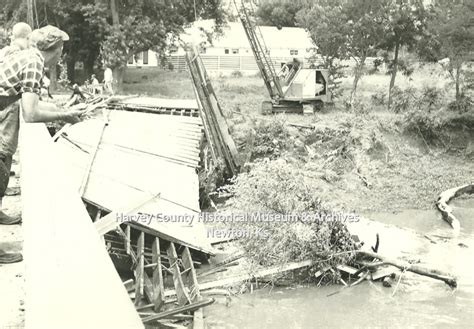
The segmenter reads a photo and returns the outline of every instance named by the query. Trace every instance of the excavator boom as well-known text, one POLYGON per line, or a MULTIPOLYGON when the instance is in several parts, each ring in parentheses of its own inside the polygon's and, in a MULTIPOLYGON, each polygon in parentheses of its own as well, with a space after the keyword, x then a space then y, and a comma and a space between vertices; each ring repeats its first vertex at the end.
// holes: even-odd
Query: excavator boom
POLYGON ((261 32, 259 27, 254 24, 251 19, 255 16, 253 7, 251 1, 246 3, 245 0, 241 0, 240 7, 238 5, 236 0, 233 0, 235 6, 239 14, 240 19, 252 50, 258 67, 271 98, 275 100, 282 99, 284 94, 278 76, 275 71, 261 32))

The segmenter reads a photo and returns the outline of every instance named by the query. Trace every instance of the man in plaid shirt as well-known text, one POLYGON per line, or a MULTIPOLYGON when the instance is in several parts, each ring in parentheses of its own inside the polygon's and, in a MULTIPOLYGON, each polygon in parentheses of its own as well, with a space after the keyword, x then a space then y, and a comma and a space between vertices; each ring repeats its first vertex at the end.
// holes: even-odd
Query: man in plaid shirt
MULTIPOLYGON (((45 66, 51 67, 57 63, 62 53, 63 43, 69 39, 66 33, 53 26, 47 26, 32 32, 30 40, 33 48, 15 52, 0 60, 0 206, 8 184, 12 159, 17 147, 19 127, 19 105, 15 102, 21 99, 24 122, 49 122, 59 120, 74 123, 81 121, 79 117, 82 112, 78 110, 61 111, 53 104, 39 101, 41 89, 41 80, 45 66)), ((0 264, 16 262, 23 260, 21 254, 4 252, 0 248, 0 264)), ((21 218, 12 218, 0 210, 0 224, 8 225, 20 223, 21 218)))

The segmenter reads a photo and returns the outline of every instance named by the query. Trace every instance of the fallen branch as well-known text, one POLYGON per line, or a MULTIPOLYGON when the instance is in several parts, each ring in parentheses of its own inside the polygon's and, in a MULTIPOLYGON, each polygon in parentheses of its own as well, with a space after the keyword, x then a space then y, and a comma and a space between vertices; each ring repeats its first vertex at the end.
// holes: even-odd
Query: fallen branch
POLYGON ((447 204, 450 200, 460 195, 465 194, 474 194, 474 184, 470 183, 472 184, 468 184, 455 188, 449 189, 441 193, 436 203, 438 209, 442 214, 443 219, 449 223, 453 229, 458 230, 460 229, 460 224, 457 218, 453 214, 453 209, 447 204))
POLYGON ((364 266, 371 267, 379 266, 383 264, 391 265, 403 270, 409 271, 420 275, 443 281, 451 287, 453 288, 457 287, 457 282, 456 278, 451 275, 437 270, 426 268, 401 261, 384 256, 377 253, 366 251, 356 251, 359 255, 363 255, 381 260, 382 262, 372 263, 364 262, 364 266))

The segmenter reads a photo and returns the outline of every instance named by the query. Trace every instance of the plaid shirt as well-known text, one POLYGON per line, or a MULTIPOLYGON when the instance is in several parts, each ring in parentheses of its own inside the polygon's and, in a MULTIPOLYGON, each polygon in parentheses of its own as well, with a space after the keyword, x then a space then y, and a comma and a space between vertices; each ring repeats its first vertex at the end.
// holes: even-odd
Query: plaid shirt
POLYGON ((0 97, 5 96, 16 96, 26 92, 30 92, 40 94, 41 80, 43 74, 44 62, 44 58, 38 50, 34 48, 20 51, 5 57, 2 62, 0 58, 0 97))

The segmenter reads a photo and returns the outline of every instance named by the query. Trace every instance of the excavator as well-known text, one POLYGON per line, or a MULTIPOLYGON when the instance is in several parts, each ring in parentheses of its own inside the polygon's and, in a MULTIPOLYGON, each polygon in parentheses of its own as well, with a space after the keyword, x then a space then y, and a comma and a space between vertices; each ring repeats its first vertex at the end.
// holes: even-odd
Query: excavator
POLYGON ((329 73, 327 69, 310 68, 303 65, 296 59, 284 65, 279 73, 276 72, 271 58, 259 26, 254 23, 255 15, 254 5, 251 0, 241 0, 239 5, 237 0, 233 0, 256 61, 259 70, 270 96, 271 100, 262 102, 262 114, 281 113, 303 113, 303 104, 312 105, 314 112, 324 107, 324 104, 332 101, 332 96, 329 88, 329 73))

